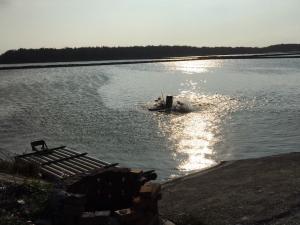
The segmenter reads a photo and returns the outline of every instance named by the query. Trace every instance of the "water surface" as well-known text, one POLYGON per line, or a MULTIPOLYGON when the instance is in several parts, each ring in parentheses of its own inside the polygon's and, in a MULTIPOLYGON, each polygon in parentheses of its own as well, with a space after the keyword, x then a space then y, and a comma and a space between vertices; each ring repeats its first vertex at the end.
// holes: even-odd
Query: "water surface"
POLYGON ((243 59, 241 60, 205 60, 161 63, 65 68, 56 68, 0 71, 0 148, 13 152, 21 153, 30 150, 29 142, 38 139, 45 139, 50 146, 66 145, 110 162, 119 162, 121 165, 146 169, 156 169, 161 180, 215 165, 218 161, 263 156, 300 150, 300 59, 243 59), (166 114, 149 112, 147 108, 152 100, 162 94, 174 96, 188 107, 190 113, 178 113, 166 114))

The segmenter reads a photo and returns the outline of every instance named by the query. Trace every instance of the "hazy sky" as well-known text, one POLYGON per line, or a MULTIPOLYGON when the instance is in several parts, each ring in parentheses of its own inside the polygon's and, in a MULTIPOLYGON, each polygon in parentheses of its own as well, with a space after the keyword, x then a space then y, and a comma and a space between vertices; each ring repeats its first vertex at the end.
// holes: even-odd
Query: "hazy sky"
POLYGON ((300 0, 0 0, 0 54, 9 49, 51 47, 59 48, 66 47, 99 46, 166 45, 218 46, 265 46, 280 43, 300 43, 300 0))

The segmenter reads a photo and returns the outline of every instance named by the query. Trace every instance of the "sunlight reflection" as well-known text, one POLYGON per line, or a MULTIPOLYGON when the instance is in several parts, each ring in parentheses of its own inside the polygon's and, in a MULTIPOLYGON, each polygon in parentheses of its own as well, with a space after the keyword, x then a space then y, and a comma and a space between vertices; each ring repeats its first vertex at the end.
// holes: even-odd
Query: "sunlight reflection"
POLYGON ((215 137, 211 130, 209 128, 209 121, 202 115, 198 113, 191 113, 183 117, 180 117, 180 120, 176 119, 171 119, 171 124, 176 124, 181 123, 181 126, 175 126, 177 125, 171 127, 172 130, 171 139, 176 142, 176 153, 183 154, 186 156, 181 160, 178 169, 184 171, 190 171, 194 170, 203 169, 214 165, 215 161, 211 158, 213 154, 213 145, 215 137))
POLYGON ((223 63, 223 60, 192 60, 188 61, 181 61, 175 62, 165 63, 169 69, 174 70, 178 70, 186 74, 190 74, 203 73, 209 72, 210 70, 214 68, 221 67, 223 63))
POLYGON ((228 116, 228 114, 239 108, 239 102, 235 99, 229 96, 219 95, 203 95, 190 91, 184 91, 179 95, 174 97, 185 104, 189 104, 192 109, 190 113, 180 114, 181 113, 163 114, 159 114, 159 118, 158 123, 164 136, 168 137, 169 143, 172 147, 172 153, 173 159, 177 162, 176 169, 185 174, 192 171, 199 170, 211 167, 217 164, 215 160, 215 145, 222 140, 222 123, 228 116))

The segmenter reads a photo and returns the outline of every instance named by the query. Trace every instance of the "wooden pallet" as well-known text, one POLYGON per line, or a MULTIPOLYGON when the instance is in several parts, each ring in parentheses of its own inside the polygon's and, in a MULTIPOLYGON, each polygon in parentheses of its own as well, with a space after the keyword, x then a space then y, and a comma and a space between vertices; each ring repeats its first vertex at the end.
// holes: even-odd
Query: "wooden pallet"
POLYGON ((42 175, 51 179, 63 179, 84 174, 87 174, 99 169, 102 168, 117 165, 115 164, 110 164, 104 161, 88 156, 87 157, 87 153, 81 153, 74 150, 65 146, 50 149, 49 150, 47 146, 42 148, 42 150, 37 150, 32 144, 34 152, 26 154, 16 156, 15 159, 17 163, 24 163, 31 164, 37 167, 42 175))

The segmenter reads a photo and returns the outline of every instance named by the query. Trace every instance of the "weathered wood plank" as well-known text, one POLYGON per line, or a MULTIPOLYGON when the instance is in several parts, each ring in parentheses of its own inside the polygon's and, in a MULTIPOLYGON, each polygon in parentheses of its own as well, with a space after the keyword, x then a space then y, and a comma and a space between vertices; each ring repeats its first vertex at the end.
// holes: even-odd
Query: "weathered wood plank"
MULTIPOLYGON (((97 163, 100 163, 101 165, 105 164, 103 165, 109 165, 110 163, 97 159, 93 158, 89 156, 86 156, 86 158, 97 163)), ((68 151, 74 154, 79 153, 77 152, 76 151, 69 148, 64 148, 65 151, 68 151)))
MULTIPOLYGON (((89 163, 89 165, 91 165, 95 168, 96 168, 102 167, 109 164, 107 163, 108 164, 104 164, 100 162, 95 161, 90 159, 91 158, 87 156, 85 156, 83 157, 79 158, 81 159, 77 159, 81 161, 81 163, 89 163)), ((78 152, 72 151, 70 151, 66 153, 66 151, 62 151, 66 154, 69 155, 74 155, 78 154, 78 152)), ((66 150, 65 148, 64 150, 66 150)))
POLYGON ((31 163, 40 167, 40 171, 46 175, 57 179, 89 173, 98 169, 107 167, 116 166, 116 164, 110 164, 106 162, 87 156, 87 153, 80 153, 65 146, 55 148, 47 149, 21 155, 15 157, 16 160, 20 160, 29 163, 31 163))
MULTIPOLYGON (((70 160, 71 161, 85 168, 90 169, 100 168, 101 167, 97 164, 92 164, 88 162, 90 161, 85 160, 81 157, 82 158, 78 158, 70 160)), ((54 155, 59 154, 61 156, 65 157, 69 157, 69 155, 67 154, 65 154, 61 152, 57 153, 59 152, 55 152, 54 155)))
POLYGON ((87 153, 82 153, 80 154, 79 154, 63 158, 59 158, 55 160, 49 161, 42 164, 43 165, 48 165, 54 163, 61 162, 71 159, 76 158, 87 155, 87 153))

